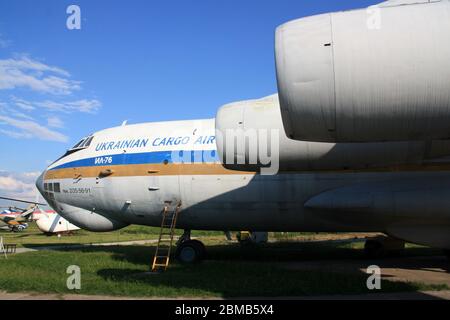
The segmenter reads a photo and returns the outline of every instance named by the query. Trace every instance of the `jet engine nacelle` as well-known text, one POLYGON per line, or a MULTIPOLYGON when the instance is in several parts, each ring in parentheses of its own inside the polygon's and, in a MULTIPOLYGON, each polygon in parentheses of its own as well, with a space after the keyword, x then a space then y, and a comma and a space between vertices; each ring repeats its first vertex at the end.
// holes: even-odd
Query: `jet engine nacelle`
POLYGON ((450 140, 432 141, 406 141, 359 143, 335 143, 300 141, 288 138, 284 130, 277 94, 261 99, 236 102, 220 107, 216 116, 216 137, 217 149, 222 162, 226 168, 233 170, 250 171, 258 171, 259 169, 276 166, 281 171, 343 170, 350 169, 364 169, 390 166, 395 167, 403 165, 418 165, 436 161, 441 164, 450 161, 450 159, 442 159, 450 154, 450 140))
POLYGON ((370 142, 433 139, 445 139, 450 137, 450 40, 450 2, 446 0, 417 0, 413 1, 390 1, 367 9, 319 15, 288 22, 276 29, 276 60, 278 85, 283 122, 287 136, 297 140, 328 142, 370 142), (407 4, 415 2, 420 4, 407 4))

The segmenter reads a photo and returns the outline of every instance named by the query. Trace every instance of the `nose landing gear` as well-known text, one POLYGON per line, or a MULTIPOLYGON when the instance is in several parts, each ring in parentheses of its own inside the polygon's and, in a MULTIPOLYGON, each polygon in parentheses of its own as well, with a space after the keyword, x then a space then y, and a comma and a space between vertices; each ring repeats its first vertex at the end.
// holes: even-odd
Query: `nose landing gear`
POLYGON ((201 241, 196 240, 192 240, 190 236, 191 234, 190 230, 185 230, 183 235, 182 235, 177 243, 177 248, 175 254, 176 259, 181 263, 188 264, 196 263, 201 261, 205 258, 206 254, 206 249, 204 245, 201 241))
POLYGON ((405 241, 388 237, 381 236, 373 239, 367 239, 365 243, 364 250, 365 254, 367 258, 381 258, 389 256, 399 256, 405 248, 405 241))

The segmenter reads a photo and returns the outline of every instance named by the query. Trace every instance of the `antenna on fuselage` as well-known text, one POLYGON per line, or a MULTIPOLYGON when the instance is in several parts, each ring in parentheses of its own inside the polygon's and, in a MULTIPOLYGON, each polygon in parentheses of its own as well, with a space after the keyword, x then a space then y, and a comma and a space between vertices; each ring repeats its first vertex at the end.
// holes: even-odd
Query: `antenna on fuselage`
POLYGON ((129 120, 125 120, 125 122, 124 120, 121 126, 126 126, 128 121, 129 120))

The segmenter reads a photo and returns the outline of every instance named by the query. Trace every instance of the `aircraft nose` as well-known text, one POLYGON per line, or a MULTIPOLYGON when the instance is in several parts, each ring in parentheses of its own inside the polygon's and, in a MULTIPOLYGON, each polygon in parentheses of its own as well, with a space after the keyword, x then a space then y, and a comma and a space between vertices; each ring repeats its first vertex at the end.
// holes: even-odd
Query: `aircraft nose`
POLYGON ((36 186, 39 191, 44 198, 45 198, 44 193, 44 181, 45 171, 37 178, 36 182, 36 186))

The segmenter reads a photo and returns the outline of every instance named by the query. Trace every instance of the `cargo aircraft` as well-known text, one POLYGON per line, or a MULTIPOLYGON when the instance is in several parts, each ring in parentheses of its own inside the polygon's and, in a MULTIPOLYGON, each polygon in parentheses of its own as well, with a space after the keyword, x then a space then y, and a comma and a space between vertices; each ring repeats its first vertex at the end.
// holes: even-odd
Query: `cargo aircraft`
MULTIPOLYGON (((190 230, 240 230, 296 232, 381 232, 393 239, 450 250, 450 41, 450 1, 385 1, 374 8, 326 14, 291 21, 277 28, 275 46, 278 94, 261 99, 233 103, 220 108, 215 119, 134 124, 102 130, 83 139, 47 168, 36 182, 38 189, 55 211, 79 228, 100 232, 121 229, 131 224, 160 226, 164 208, 169 205, 180 209, 177 227, 186 231, 176 250, 181 260, 185 250, 192 252, 190 262, 203 257, 204 245, 189 238, 190 230)), ((366 243, 366 250, 370 252, 389 245, 380 241, 366 243)))

